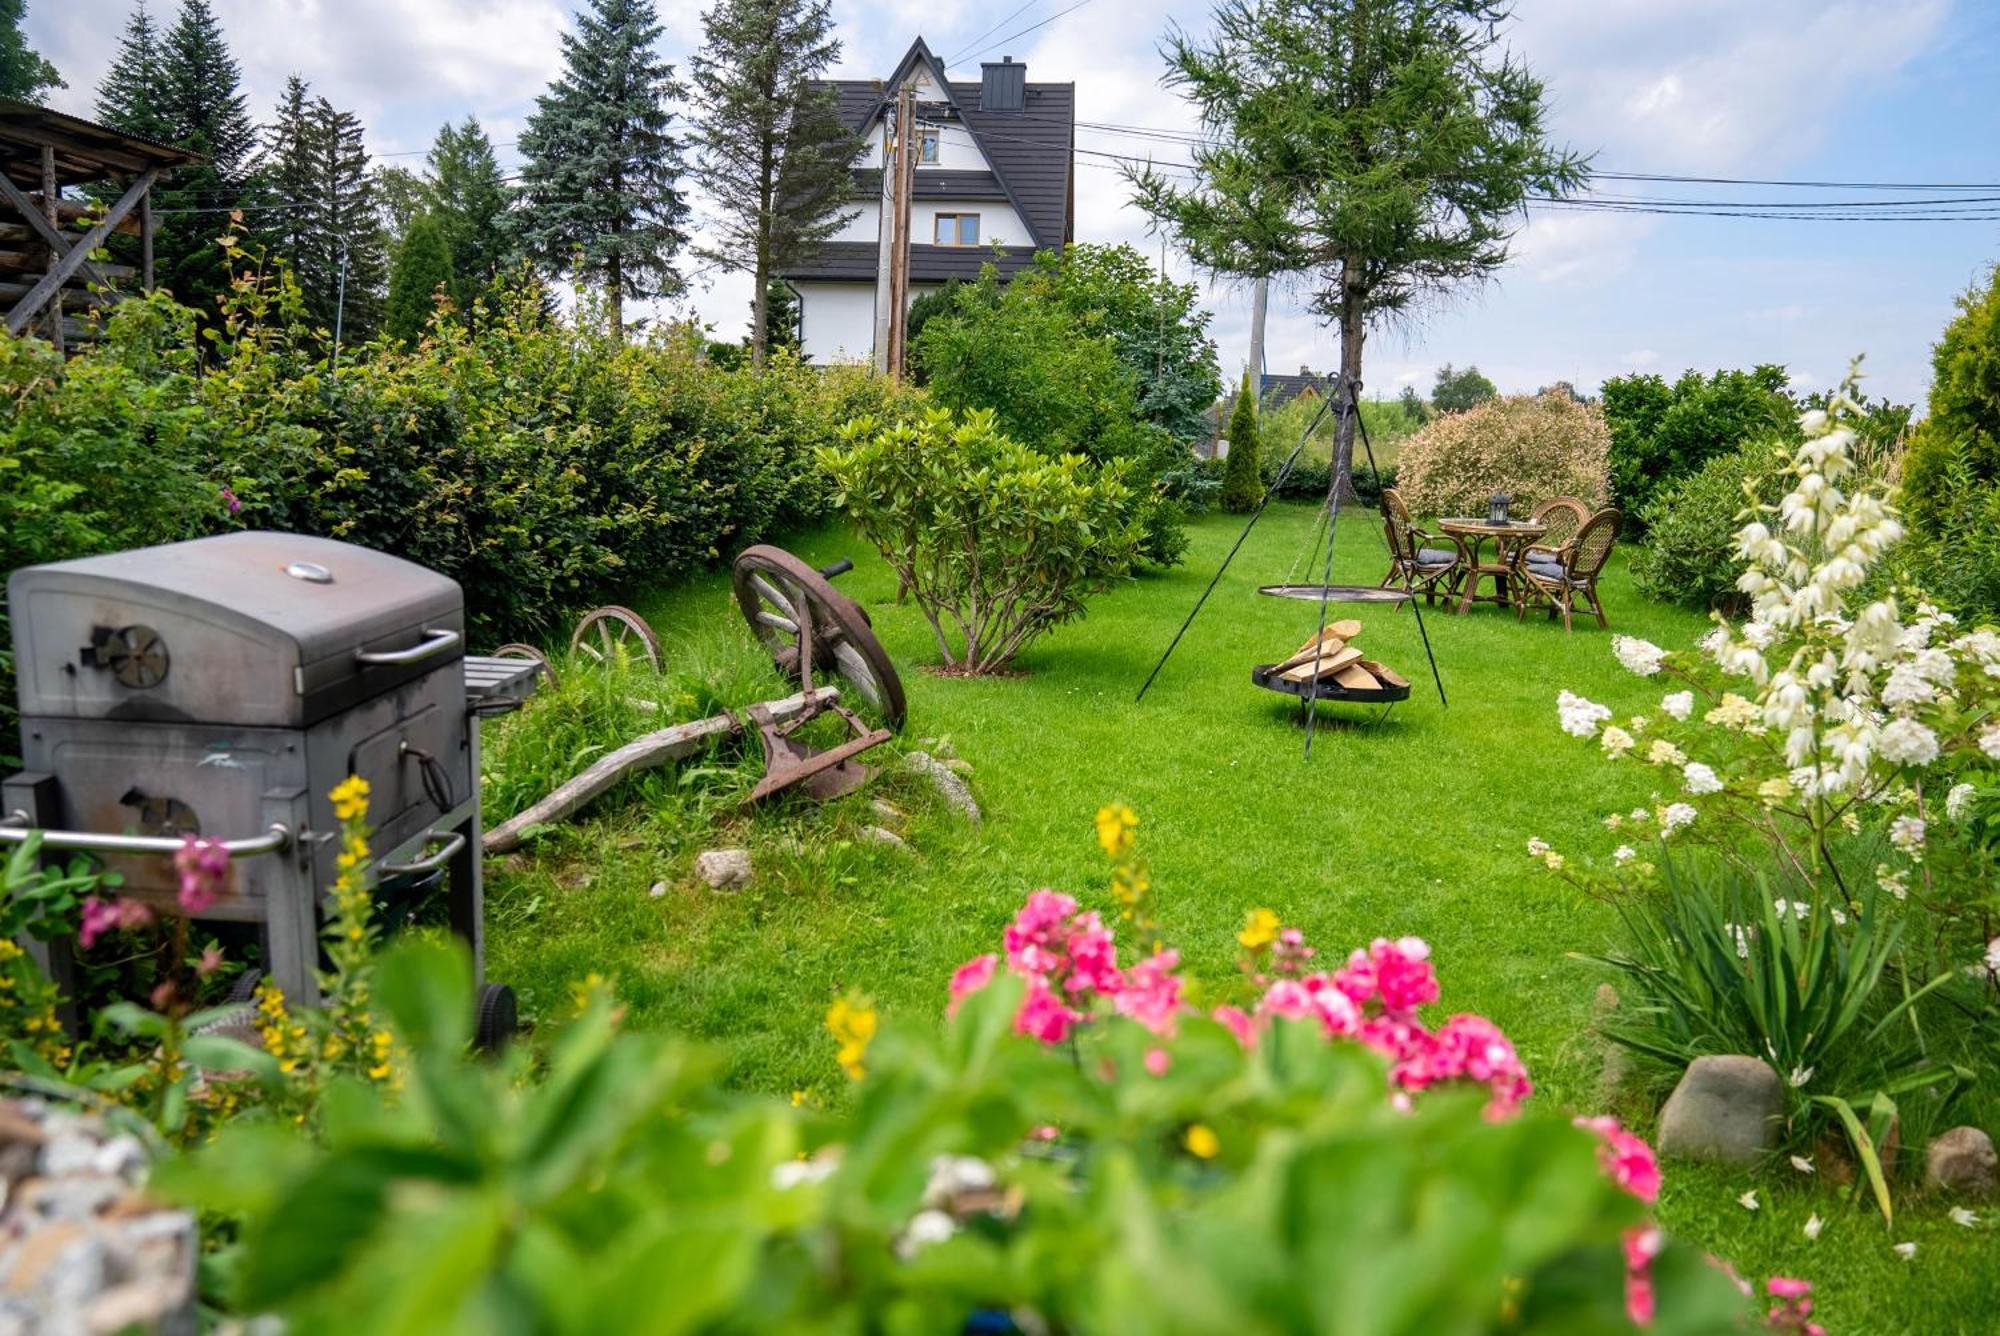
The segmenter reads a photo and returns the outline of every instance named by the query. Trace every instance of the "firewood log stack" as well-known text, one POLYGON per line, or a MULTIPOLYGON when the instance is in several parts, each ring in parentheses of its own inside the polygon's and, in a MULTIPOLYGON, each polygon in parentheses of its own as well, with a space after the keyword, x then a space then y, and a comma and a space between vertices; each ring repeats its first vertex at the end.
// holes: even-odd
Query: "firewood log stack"
POLYGON ((1272 675, 1287 682, 1301 684, 1317 679, 1323 684, 1330 683, 1348 691, 1379 691, 1385 689, 1408 689, 1409 682, 1378 661, 1365 657, 1363 651, 1349 643, 1360 637, 1362 626, 1357 619, 1344 619, 1329 623, 1323 631, 1309 638, 1299 649, 1271 669, 1272 675))

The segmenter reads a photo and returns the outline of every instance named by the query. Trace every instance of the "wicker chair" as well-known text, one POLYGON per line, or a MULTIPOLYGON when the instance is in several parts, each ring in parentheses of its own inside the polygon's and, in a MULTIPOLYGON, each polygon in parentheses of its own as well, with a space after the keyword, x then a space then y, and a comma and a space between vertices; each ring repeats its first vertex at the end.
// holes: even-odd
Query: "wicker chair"
POLYGON ((1621 511, 1608 507, 1592 515, 1558 557, 1531 555, 1517 565, 1517 617, 1524 617, 1530 603, 1546 604, 1552 618, 1560 611, 1566 632, 1572 629, 1572 613, 1579 605, 1596 616, 1602 628, 1609 626, 1596 590, 1597 581, 1615 544, 1622 521, 1621 511))
POLYGON ((1434 535, 1416 527, 1398 490, 1390 487, 1381 493, 1381 506, 1392 563, 1379 587, 1398 587, 1412 594, 1421 589, 1429 603, 1434 605, 1441 584, 1447 596, 1455 592, 1468 560, 1462 543, 1455 536, 1443 534, 1434 535))
POLYGON ((1545 499, 1532 512, 1532 522, 1545 526, 1545 532, 1540 540, 1524 549, 1523 557, 1537 555, 1559 558, 1563 550, 1578 534, 1591 515, 1590 507, 1577 497, 1559 496, 1545 499))

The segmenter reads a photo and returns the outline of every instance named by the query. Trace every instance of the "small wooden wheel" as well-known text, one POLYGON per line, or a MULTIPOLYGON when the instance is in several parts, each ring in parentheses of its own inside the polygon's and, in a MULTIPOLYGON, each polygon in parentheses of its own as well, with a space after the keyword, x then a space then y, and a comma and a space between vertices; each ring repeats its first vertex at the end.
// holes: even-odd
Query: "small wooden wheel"
POLYGON ((797 685, 803 681, 800 646, 802 639, 811 644, 811 674, 817 679, 830 672, 843 680, 846 690, 878 710, 889 728, 900 730, 906 715, 906 700, 894 665, 874 633, 865 609, 833 588, 820 572, 784 549, 759 544, 743 551, 733 566, 733 589, 740 609, 754 634, 766 647, 778 672, 797 685))
POLYGON ((503 659, 529 661, 537 664, 541 674, 552 688, 558 684, 557 674, 545 654, 535 646, 518 642, 509 642, 498 647, 492 651, 491 657, 503 659))
POLYGON ((621 652, 628 658, 643 657, 656 673, 661 669, 662 659, 659 642, 654 632, 640 615, 628 608, 616 604, 593 609, 580 620, 572 637, 571 648, 598 662, 606 662, 621 652))

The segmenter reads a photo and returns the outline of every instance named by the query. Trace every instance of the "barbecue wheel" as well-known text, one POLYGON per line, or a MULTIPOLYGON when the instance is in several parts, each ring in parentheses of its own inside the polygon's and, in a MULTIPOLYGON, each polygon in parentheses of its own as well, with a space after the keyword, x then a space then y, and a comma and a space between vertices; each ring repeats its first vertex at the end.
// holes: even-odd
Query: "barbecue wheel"
POLYGON ((590 611, 580 620, 572 637, 571 648, 600 663, 608 661, 621 652, 628 658, 643 657, 656 673, 660 670, 662 661, 659 641, 651 628, 638 613, 620 605, 607 605, 590 611))
POLYGON ((474 1041, 475 1047, 480 1053, 497 1054, 504 1049, 518 1030, 518 1009, 516 995, 509 985, 485 982, 478 990, 474 1041))
POLYGON ((159 685, 168 673, 170 662, 166 644, 152 628, 135 624, 112 632, 97 649, 97 663, 110 668, 116 681, 128 687, 146 689, 159 685))
POLYGON ((784 549, 759 544, 745 550, 734 562, 733 588, 741 613, 769 652, 777 672, 795 683, 801 683, 800 640, 809 638, 814 678, 821 679, 829 672, 842 678, 847 688, 878 711, 889 728, 899 731, 906 716, 906 700, 893 663, 874 632, 867 613, 855 602, 837 591, 820 572, 784 549))

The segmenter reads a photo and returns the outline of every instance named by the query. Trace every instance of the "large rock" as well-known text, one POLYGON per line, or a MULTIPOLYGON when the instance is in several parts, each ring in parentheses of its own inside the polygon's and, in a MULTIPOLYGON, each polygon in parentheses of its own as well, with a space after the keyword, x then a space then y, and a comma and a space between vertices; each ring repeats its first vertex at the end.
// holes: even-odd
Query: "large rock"
POLYGON ((905 759, 909 768, 927 777, 947 803, 975 824, 982 820, 981 809, 964 780, 945 762, 926 752, 916 751, 908 754, 905 759))
POLYGON ((1784 1106, 1784 1086, 1781 1077, 1769 1064, 1750 1055, 1704 1056, 1691 1063, 1661 1112, 1657 1147, 1663 1156, 1749 1165, 1776 1148, 1784 1106))
POLYGON ((753 870, 749 850, 739 848, 720 848, 702 852, 696 858, 695 869, 698 876, 711 888, 719 890, 737 890, 751 882, 753 870))
POLYGON ((1926 1181, 1930 1186, 1962 1195, 1989 1196, 2000 1183, 2000 1160, 1991 1137, 1979 1128, 1960 1126, 1946 1131, 1931 1142, 1926 1152, 1926 1181))

